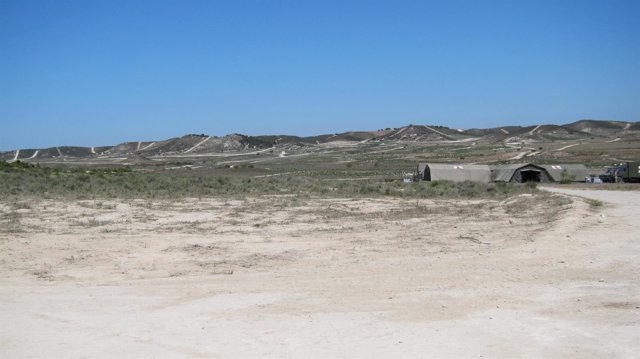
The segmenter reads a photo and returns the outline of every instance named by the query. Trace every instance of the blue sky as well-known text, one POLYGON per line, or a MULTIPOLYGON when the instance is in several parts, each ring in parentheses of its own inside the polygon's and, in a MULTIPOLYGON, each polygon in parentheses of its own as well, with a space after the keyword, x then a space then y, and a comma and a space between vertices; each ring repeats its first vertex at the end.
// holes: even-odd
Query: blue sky
POLYGON ((231 133, 308 135, 355 130, 370 130, 414 124, 437 124, 457 128, 492 127, 509 124, 567 123, 584 118, 639 121, 640 113, 640 1, 489 1, 242 1, 159 1, 66 1, 0 0, 0 150, 67 145, 107 145, 132 140, 154 140, 194 133, 221 135, 231 133))

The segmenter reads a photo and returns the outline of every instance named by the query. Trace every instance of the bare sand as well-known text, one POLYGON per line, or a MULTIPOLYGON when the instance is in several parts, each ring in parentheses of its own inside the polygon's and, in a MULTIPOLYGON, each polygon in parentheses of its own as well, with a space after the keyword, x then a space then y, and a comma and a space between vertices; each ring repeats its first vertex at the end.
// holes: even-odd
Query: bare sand
POLYGON ((522 196, 504 201, 446 201, 387 199, 301 199, 278 197, 239 200, 191 199, 176 201, 36 201, 13 203, 0 201, 3 218, 0 237, 0 358, 95 358, 336 357, 501 357, 634 358, 640 351, 640 241, 638 216, 640 192, 553 190, 606 201, 605 206, 593 206, 578 198, 571 203, 546 196, 522 196))

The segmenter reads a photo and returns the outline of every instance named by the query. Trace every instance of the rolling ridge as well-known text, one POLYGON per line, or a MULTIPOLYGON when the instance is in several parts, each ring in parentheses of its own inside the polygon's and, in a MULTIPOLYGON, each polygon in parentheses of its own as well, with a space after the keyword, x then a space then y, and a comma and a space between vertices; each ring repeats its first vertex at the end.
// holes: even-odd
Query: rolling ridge
POLYGON ((333 142, 416 142, 454 143, 460 142, 499 143, 534 143, 542 141, 564 141, 612 138, 612 142, 623 138, 640 136, 640 122, 605 121, 599 120, 580 120, 566 125, 543 124, 532 126, 506 126, 486 129, 478 128, 463 130, 434 125, 416 125, 412 124, 398 128, 389 128, 372 131, 353 131, 341 133, 302 137, 290 135, 269 135, 251 136, 240 134, 232 134, 220 137, 203 134, 191 134, 158 141, 125 142, 112 146, 87 147, 73 146, 63 146, 35 149, 18 149, 11 151, 0 152, 0 159, 7 161, 33 161, 50 159, 103 158, 125 157, 135 154, 142 156, 188 155, 193 156, 216 153, 229 153, 247 151, 258 151, 273 148, 287 149, 292 148, 310 147, 333 142))

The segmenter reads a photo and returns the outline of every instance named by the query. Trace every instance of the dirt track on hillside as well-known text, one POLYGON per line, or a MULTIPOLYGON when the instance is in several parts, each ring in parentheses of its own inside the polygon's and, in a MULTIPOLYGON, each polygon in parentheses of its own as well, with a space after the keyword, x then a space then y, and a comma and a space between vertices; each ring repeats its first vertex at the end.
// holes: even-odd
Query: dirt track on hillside
POLYGON ((640 192, 554 190, 607 201, 605 206, 593 206, 578 199, 571 204, 538 196, 522 196, 504 201, 441 201, 385 199, 294 199, 283 197, 229 201, 189 199, 181 203, 138 201, 42 201, 0 204, 3 215, 14 222, 0 233, 0 357, 166 357, 441 357, 634 357, 640 350, 640 242, 638 216, 640 192))

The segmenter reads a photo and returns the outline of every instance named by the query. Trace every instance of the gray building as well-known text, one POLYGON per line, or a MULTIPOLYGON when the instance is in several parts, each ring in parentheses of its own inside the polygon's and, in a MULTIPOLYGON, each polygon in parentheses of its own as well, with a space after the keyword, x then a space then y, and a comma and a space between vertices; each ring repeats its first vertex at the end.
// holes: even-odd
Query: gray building
POLYGON ((487 183, 491 182, 491 172, 488 165, 447 164, 425 163, 419 163, 417 170, 417 175, 420 180, 433 181, 438 181, 445 180, 457 182, 464 181, 471 181, 487 183))
POLYGON ((549 174, 555 182, 560 182, 564 181, 571 182, 584 182, 586 177, 589 176, 589 172, 587 168, 582 164, 558 164, 554 165, 539 165, 546 169, 549 174))

